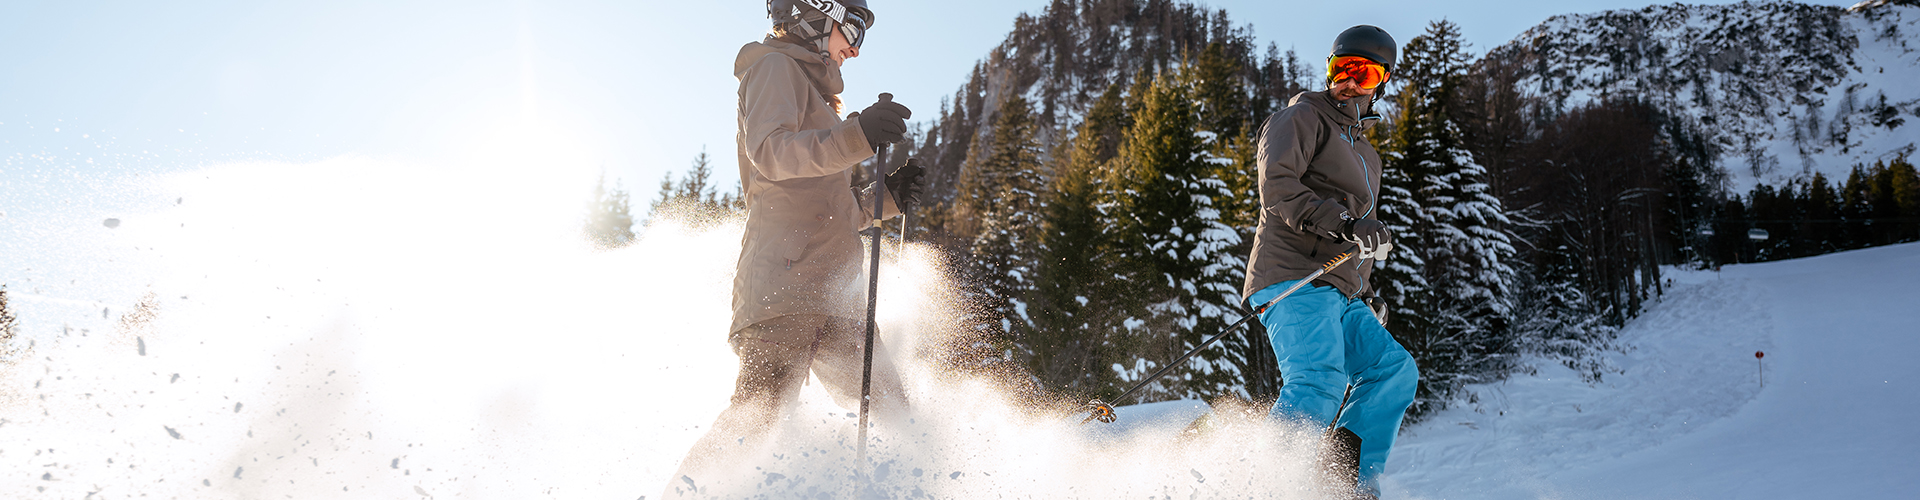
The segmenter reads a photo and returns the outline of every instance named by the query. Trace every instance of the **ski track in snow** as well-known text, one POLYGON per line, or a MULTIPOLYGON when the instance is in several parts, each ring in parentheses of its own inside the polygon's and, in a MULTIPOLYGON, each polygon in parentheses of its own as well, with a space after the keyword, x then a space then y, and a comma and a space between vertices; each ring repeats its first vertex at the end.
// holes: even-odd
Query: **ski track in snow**
POLYGON ((1488 485, 1553 472, 1539 469, 1545 464, 1589 463, 1665 443, 1690 429, 1731 414, 1757 393, 1757 368, 1752 362, 1752 352, 1770 349, 1771 327, 1756 290, 1745 281, 1704 273, 1681 273, 1664 298, 1621 332, 1618 342, 1625 348, 1608 356, 1609 369, 1596 384, 1583 383, 1580 374, 1560 364, 1542 361, 1535 375, 1520 374, 1503 383, 1473 388, 1478 401, 1443 412, 1403 434, 1404 445, 1395 450, 1390 471, 1420 471, 1422 476, 1445 480, 1437 484, 1406 483, 1407 488, 1428 491, 1476 491, 1488 485), (1450 473, 1510 470, 1509 476, 1461 477, 1450 473), (1457 427, 1460 432, 1438 433, 1427 429, 1457 427), (1721 356, 1700 357, 1701 352, 1715 352, 1721 356), (1429 440, 1423 434, 1445 434, 1429 440))
POLYGON ((1505 382, 1473 387, 1479 401, 1452 408, 1406 430, 1389 464, 1388 493, 1400 498, 1896 498, 1920 490, 1920 481, 1904 470, 1918 458, 1908 445, 1920 436, 1904 418, 1920 408, 1920 393, 1913 384, 1920 370, 1904 358, 1920 345, 1913 334, 1920 315, 1913 305, 1920 294, 1920 244, 1905 244, 1781 262, 1724 267, 1722 271, 1670 271, 1676 287, 1621 332, 1622 351, 1607 356, 1612 368, 1598 384, 1583 383, 1573 371, 1546 361, 1534 375, 1518 374, 1505 382), (1755 351, 1767 352, 1763 386, 1755 351))

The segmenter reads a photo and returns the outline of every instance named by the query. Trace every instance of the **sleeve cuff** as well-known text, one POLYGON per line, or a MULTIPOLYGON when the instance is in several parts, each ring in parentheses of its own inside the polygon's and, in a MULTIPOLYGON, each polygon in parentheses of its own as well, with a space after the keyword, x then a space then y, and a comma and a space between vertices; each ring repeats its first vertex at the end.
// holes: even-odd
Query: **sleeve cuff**
POLYGON ((867 142, 863 129, 857 119, 848 119, 835 126, 832 133, 835 137, 837 142, 845 155, 856 160, 862 160, 872 155, 874 147, 867 142))
POLYGON ((882 214, 878 217, 874 217, 872 213, 873 203, 873 198, 881 182, 868 183, 864 188, 858 188, 853 190, 861 211, 870 219, 888 219, 903 215, 890 191, 882 201, 882 214))
POLYGON ((1323 209, 1316 213, 1312 224, 1313 228, 1331 234, 1338 234, 1344 220, 1352 217, 1345 206, 1333 201, 1327 201, 1323 209))

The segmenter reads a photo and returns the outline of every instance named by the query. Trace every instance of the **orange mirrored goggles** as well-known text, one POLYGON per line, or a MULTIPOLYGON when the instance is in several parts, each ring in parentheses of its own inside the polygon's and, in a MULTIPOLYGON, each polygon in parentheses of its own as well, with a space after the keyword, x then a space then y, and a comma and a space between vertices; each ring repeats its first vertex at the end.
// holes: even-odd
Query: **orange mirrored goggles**
POLYGON ((1378 87, 1390 78, 1389 72, 1380 64, 1360 56, 1344 56, 1331 59, 1328 68, 1328 76, 1331 82, 1336 82, 1347 79, 1352 79, 1363 89, 1372 89, 1378 87))

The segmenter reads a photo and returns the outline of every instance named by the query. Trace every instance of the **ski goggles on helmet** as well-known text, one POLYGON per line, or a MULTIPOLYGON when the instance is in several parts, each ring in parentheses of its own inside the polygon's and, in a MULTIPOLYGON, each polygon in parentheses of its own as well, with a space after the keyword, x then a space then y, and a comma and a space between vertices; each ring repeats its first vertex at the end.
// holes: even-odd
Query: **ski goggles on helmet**
POLYGON ((845 21, 838 24, 839 28, 846 39, 852 48, 859 48, 863 45, 866 29, 867 21, 860 16, 857 12, 848 12, 845 17, 845 21))
POLYGON ((1328 69, 1328 77, 1330 82, 1336 82, 1347 79, 1351 79, 1360 87, 1364 89, 1374 89, 1389 79, 1390 75, 1383 65, 1361 56, 1342 56, 1330 59, 1328 69))

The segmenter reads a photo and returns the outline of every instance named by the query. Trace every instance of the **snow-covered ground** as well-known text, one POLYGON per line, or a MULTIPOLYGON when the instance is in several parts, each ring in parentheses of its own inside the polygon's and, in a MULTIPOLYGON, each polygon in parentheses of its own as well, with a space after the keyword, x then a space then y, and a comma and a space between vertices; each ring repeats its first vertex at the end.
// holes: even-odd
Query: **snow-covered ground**
MULTIPOLYGON (((342 157, 310 164, 229 164, 177 175, 84 179, 94 190, 72 203, 38 203, 20 191, 0 192, 0 276, 23 323, 0 356, 0 498, 658 498, 686 450, 725 405, 737 364, 724 342, 738 225, 698 233, 663 224, 626 249, 599 253, 580 243, 579 207, 592 172, 495 165, 435 165, 342 157)), ((1669 294, 1626 329, 1605 379, 1592 386, 1554 365, 1478 391, 1480 399, 1408 430, 1386 480, 1389 498, 1898 498, 1920 490, 1911 469, 1920 432, 1904 420, 1920 409, 1920 365, 1904 359, 1920 349, 1920 245, 1902 245, 1792 261, 1677 274, 1669 294), (1752 353, 1766 350, 1766 384, 1760 385, 1752 353)), ((892 354, 906 360, 915 418, 874 428, 875 498, 1314 498, 1308 478, 1315 432, 1231 419, 1198 438, 1179 435, 1205 405, 1174 402, 1120 408, 1121 421, 1107 426, 1027 411, 988 381, 941 373, 926 355, 955 316, 949 283, 923 257, 907 251, 882 268, 881 328, 892 354)), ((701 478, 702 491, 718 497, 849 497, 854 419, 815 384, 807 387, 775 450, 743 458, 736 477, 701 478)))
POLYGON ((1550 363, 1535 374, 1475 388, 1479 403, 1451 409, 1407 430, 1389 464, 1391 496, 1406 498, 1560 499, 1689 498, 1914 498, 1919 496, 1920 428, 1911 421, 1920 408, 1920 270, 1920 244, 1904 244, 1787 261, 1724 267, 1720 272, 1678 272, 1665 298, 1621 332, 1626 351, 1609 355, 1615 371, 1590 385, 1571 371, 1550 363))
MULTIPOLYGON (((451 165, 341 157, 317 163, 233 163, 174 175, 72 176, 81 197, 39 196, 35 190, 0 190, 0 274, 23 326, 0 352, 0 498, 92 499, 421 498, 659 498, 684 454, 726 404, 738 364, 725 343, 733 268, 741 239, 737 223, 702 232, 663 222, 626 249, 594 252, 580 236, 580 212, 593 172, 520 159, 451 165)), ((942 373, 927 355, 956 316, 949 283, 923 254, 889 250, 881 281, 880 325, 891 356, 904 360, 915 414, 910 422, 881 422, 873 432, 873 498, 1110 498, 1123 496, 1294 497, 1306 486, 1312 435, 1259 424, 1197 440, 1174 437, 1201 407, 1180 402, 1124 408, 1119 425, 1080 425, 1076 417, 1030 412, 987 380, 942 373)), ((723 498, 853 497, 854 417, 812 383, 772 449, 736 459, 736 475, 697 478, 702 493, 723 498)))

